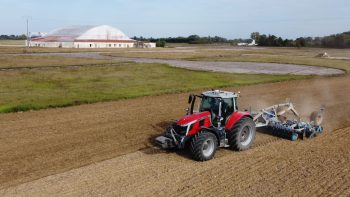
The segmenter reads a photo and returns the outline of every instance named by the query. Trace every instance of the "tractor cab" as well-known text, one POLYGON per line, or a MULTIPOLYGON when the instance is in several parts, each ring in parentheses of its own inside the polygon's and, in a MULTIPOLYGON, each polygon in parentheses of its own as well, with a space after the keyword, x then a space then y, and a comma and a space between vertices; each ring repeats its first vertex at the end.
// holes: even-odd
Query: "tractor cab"
POLYGON ((224 91, 214 90, 212 91, 203 92, 201 95, 190 95, 188 101, 191 105, 189 109, 187 114, 190 115, 194 113, 203 112, 210 112, 211 120, 213 126, 218 127, 224 126, 229 118, 234 112, 238 110, 237 101, 238 94, 230 92, 224 91), (201 99, 200 100, 197 105, 195 103, 197 99, 201 99))

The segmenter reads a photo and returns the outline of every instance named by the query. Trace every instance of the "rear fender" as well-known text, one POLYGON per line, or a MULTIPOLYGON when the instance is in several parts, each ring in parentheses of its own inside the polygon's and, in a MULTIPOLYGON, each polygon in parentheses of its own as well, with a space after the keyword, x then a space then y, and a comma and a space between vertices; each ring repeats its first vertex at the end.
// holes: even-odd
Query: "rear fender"
POLYGON ((225 129, 227 130, 231 130, 231 129, 236 123, 238 121, 242 118, 244 117, 248 117, 252 119, 254 118, 249 114, 251 113, 245 112, 241 112, 237 111, 235 112, 231 115, 227 121, 226 126, 225 124, 225 129))

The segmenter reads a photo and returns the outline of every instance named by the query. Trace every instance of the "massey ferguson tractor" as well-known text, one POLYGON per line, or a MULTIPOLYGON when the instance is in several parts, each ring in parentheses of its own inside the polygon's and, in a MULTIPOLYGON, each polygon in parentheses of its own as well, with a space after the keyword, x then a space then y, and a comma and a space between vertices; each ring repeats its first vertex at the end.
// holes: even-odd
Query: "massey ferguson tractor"
POLYGON ((163 136, 156 137, 156 143, 160 145, 163 148, 174 148, 183 149, 188 145, 192 156, 195 160, 204 161, 212 159, 216 151, 217 147, 231 147, 232 149, 240 151, 248 149, 252 144, 254 140, 256 130, 253 118, 248 112, 242 112, 238 111, 237 100, 238 94, 230 92, 216 90, 202 93, 201 95, 190 95, 188 101, 191 107, 187 109, 187 115, 177 121, 167 129, 163 136), (197 99, 200 99, 199 105, 195 113, 195 103, 197 99))
POLYGON ((274 134, 294 140, 305 137, 311 138, 321 133, 323 129, 320 125, 322 120, 322 108, 320 112, 313 112, 311 115, 311 123, 301 121, 299 115, 295 110, 293 105, 290 103, 275 105, 264 109, 259 112, 238 111, 237 99, 240 94, 225 91, 213 90, 204 92, 200 95, 190 95, 188 100, 190 107, 186 109, 187 115, 177 120, 169 127, 168 127, 163 135, 156 138, 155 142, 164 149, 183 149, 188 147, 193 159, 200 161, 206 161, 213 158, 218 147, 228 147, 234 150, 241 151, 249 149, 254 142, 256 131, 256 127, 265 127, 274 131, 274 134), (286 115, 290 111, 298 120, 289 120, 286 115), (201 100, 199 101, 196 105, 196 100, 201 100))

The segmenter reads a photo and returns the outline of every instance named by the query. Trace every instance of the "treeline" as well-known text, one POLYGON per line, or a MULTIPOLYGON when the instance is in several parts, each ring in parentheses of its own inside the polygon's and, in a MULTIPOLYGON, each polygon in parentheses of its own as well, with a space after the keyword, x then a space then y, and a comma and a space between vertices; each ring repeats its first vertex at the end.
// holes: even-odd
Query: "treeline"
POLYGON ((227 39, 222 37, 217 36, 211 37, 210 36, 206 37, 201 37, 197 35, 190 35, 192 36, 184 37, 177 37, 159 38, 152 38, 134 37, 132 39, 143 41, 147 41, 156 42, 162 40, 168 43, 182 43, 197 44, 201 44, 220 43, 227 43, 231 41, 227 39))
POLYGON ((0 40, 26 40, 27 38, 27 36, 23 34, 21 35, 0 35, 0 40))
POLYGON ((316 47, 339 48, 350 48, 350 32, 346 32, 323 37, 300 37, 294 40, 292 39, 284 39, 280 37, 278 37, 274 35, 264 35, 266 34, 261 35, 257 32, 253 32, 251 35, 251 38, 256 40, 259 46, 263 46, 284 47, 316 47))
POLYGON ((211 37, 212 36, 203 37, 196 35, 190 35, 192 36, 184 37, 180 36, 178 37, 158 38, 152 38, 136 37, 137 36, 132 37, 132 39, 142 41, 148 41, 157 43, 157 46, 160 47, 164 47, 166 43, 179 43, 198 44, 205 44, 224 43, 232 43, 233 41, 234 40, 229 40, 225 38, 217 36, 211 37))
POLYGON ((168 43, 177 43, 200 44, 204 44, 227 43, 232 45, 236 45, 241 42, 248 43, 254 39, 259 46, 284 47, 316 47, 339 48, 350 48, 350 32, 346 32, 323 37, 300 37, 296 39, 283 39, 282 37, 278 37, 274 35, 268 34, 270 35, 261 34, 258 32, 252 32, 251 35, 251 39, 232 39, 232 40, 217 36, 212 37, 210 36, 205 37, 201 37, 197 35, 193 35, 186 37, 177 37, 159 38, 155 38, 133 37, 133 39, 140 41, 145 41, 156 42, 158 47, 164 47, 168 43))
POLYGON ((164 47, 166 43, 179 43, 198 44, 207 44, 224 43, 236 45, 239 42, 246 42, 250 40, 248 39, 235 39, 231 40, 221 37, 217 36, 211 37, 212 36, 203 37, 196 35, 191 35, 187 37, 178 37, 158 38, 152 38, 136 37, 137 36, 132 37, 132 39, 140 41, 145 41, 156 42, 158 47, 164 47))
MULTIPOLYGON (((213 37, 209 36, 203 37, 196 35, 191 35, 187 37, 181 37, 155 38, 133 37, 132 39, 140 41, 145 41, 156 42, 158 47, 164 47, 168 43, 177 43, 200 44, 220 44, 224 43, 234 45, 241 42, 249 43, 253 38, 259 46, 285 47, 316 47, 339 48, 350 48, 350 31, 346 32, 323 37, 300 37, 296 39, 284 39, 271 34, 267 35, 256 32, 251 33, 251 39, 227 39, 222 37, 216 36, 213 37)), ((25 40, 27 36, 23 34, 21 35, 0 35, 0 40, 25 40)))

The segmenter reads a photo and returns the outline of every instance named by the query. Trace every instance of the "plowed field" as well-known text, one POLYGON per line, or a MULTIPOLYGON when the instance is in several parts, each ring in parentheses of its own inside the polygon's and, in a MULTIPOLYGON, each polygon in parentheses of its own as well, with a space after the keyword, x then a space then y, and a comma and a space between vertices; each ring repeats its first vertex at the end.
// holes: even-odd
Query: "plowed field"
POLYGON ((249 86, 229 90, 241 91, 242 96, 239 100, 240 109, 248 108, 258 109, 290 99, 303 116, 307 117, 312 110, 317 110, 322 104, 326 104, 325 119, 325 134, 314 139, 294 142, 278 138, 265 133, 258 133, 254 147, 246 152, 235 152, 223 149, 219 150, 214 160, 202 163, 193 161, 184 153, 167 152, 154 148, 152 142, 154 136, 160 134, 168 121, 183 116, 187 94, 176 94, 142 98, 64 108, 21 113, 5 114, 0 115, 0 189, 0 195, 45 196, 52 194, 59 196, 95 195, 128 196, 180 195, 189 196, 199 195, 224 196, 241 195, 261 196, 278 195, 302 195, 306 196, 321 195, 350 196, 350 132, 349 128, 350 124, 350 77, 337 77, 249 86))

